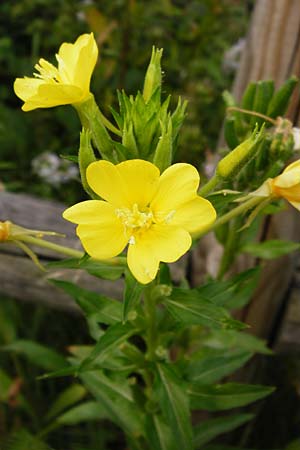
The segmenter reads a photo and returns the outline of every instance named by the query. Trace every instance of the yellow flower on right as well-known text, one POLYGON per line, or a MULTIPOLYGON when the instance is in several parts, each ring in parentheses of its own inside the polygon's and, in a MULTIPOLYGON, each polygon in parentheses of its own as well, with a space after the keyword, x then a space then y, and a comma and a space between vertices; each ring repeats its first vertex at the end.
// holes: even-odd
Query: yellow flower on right
POLYGON ((287 166, 281 174, 274 178, 270 178, 265 181, 260 188, 253 192, 249 194, 250 196, 283 198, 287 200, 290 204, 300 211, 300 159, 287 166))
POLYGON ((270 180, 270 183, 273 195, 284 198, 296 208, 300 211, 300 160, 297 160, 286 167, 282 174, 270 180))

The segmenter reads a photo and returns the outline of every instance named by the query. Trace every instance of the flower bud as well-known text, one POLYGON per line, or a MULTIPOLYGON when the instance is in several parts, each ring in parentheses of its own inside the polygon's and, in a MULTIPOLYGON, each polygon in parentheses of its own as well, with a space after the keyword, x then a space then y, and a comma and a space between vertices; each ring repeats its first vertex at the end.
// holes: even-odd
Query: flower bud
POLYGON ((157 49, 153 46, 151 58, 146 74, 144 83, 143 96, 146 103, 149 101, 155 91, 161 87, 162 78, 161 65, 160 63, 163 51, 163 49, 157 49))

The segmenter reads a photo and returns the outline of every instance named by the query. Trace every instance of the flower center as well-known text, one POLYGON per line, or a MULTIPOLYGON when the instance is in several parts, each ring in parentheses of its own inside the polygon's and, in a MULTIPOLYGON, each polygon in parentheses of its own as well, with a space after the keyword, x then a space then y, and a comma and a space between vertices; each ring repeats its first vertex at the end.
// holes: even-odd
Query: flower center
POLYGON ((39 63, 35 65, 35 69, 40 73, 34 73, 35 77, 51 83, 57 83, 61 82, 61 79, 60 74, 57 68, 53 65, 47 61, 41 58, 39 61, 39 63))
POLYGON ((10 233, 10 222, 8 221, 4 221, 6 222, 0 222, 0 242, 3 241, 1 242, 7 241, 10 233))
POLYGON ((124 226, 125 231, 130 234, 129 244, 135 244, 135 234, 139 232, 147 230, 151 226, 153 222, 153 214, 149 208, 145 208, 140 212, 138 205, 135 203, 131 209, 127 208, 121 208, 116 210, 116 214, 121 220, 124 226))

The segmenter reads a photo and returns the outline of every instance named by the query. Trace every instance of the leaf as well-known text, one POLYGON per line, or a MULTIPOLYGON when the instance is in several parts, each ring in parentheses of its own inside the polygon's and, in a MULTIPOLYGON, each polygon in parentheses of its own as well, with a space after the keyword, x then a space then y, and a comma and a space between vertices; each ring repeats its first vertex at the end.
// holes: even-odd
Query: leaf
POLYGON ((238 329, 245 326, 241 322, 231 319, 230 315, 225 309, 218 306, 206 299, 200 296, 196 290, 189 290, 177 288, 174 288, 170 297, 165 299, 165 303, 168 310, 176 319, 186 325, 200 325, 215 328, 236 328, 238 329))
POLYGON ((233 330, 212 330, 202 341, 203 345, 213 348, 218 349, 230 349, 243 350, 252 352, 256 352, 264 354, 272 354, 272 351, 266 347, 266 345, 264 341, 256 337, 244 332, 237 332, 233 330))
POLYGON ((90 365, 97 357, 98 361, 97 362, 98 364, 101 356, 101 361, 110 354, 116 348, 122 343, 135 333, 136 333, 136 329, 130 324, 117 323, 117 324, 110 326, 100 338, 93 349, 89 356, 86 358, 84 360, 80 366, 79 370, 86 370, 90 365))
POLYGON ((51 262, 47 264, 47 268, 59 268, 80 269, 85 270, 92 275, 101 278, 109 280, 115 280, 120 278, 124 271, 125 267, 125 262, 123 265, 119 258, 114 259, 115 262, 103 262, 89 258, 84 257, 79 259, 73 258, 67 259, 60 261, 51 262))
POLYGON ((255 267, 240 273, 229 280, 221 281, 213 280, 196 289, 200 296, 208 299, 216 305, 230 309, 235 309, 246 305, 250 299, 256 287, 261 272, 260 267, 255 267))
POLYGON ((83 403, 72 408, 67 411, 61 415, 56 419, 56 422, 61 425, 66 425, 73 426, 79 424, 83 422, 98 421, 101 419, 105 419, 109 418, 105 409, 101 403, 94 401, 89 401, 84 403, 83 403))
POLYGON ((199 425, 194 428, 194 446, 199 447, 207 443, 219 435, 223 433, 231 431, 251 420, 255 416, 252 414, 238 414, 229 416, 216 418, 204 421, 199 425))
POLYGON ((73 384, 61 392, 49 409, 49 410, 45 417, 45 420, 48 421, 59 414, 64 410, 73 405, 79 401, 87 394, 86 389, 82 385, 78 384, 73 384))
POLYGON ((127 385, 127 380, 124 380, 121 385, 118 383, 110 381, 107 377, 99 372, 95 373, 88 373, 80 374, 80 377, 84 384, 91 393, 100 403, 100 404, 106 411, 111 420, 122 428, 126 433, 140 435, 143 427, 142 423, 143 417, 142 411, 138 409, 136 404, 132 399, 129 393, 127 385))
POLYGON ((30 449, 35 450, 53 450, 44 442, 40 439, 30 434, 27 430, 23 429, 19 429, 12 434, 7 440, 4 445, 3 450, 26 450, 30 449))
POLYGON ((260 243, 256 243, 248 244, 241 249, 242 253, 243 252, 249 253, 254 256, 265 259, 274 259, 279 257, 293 252, 300 249, 300 244, 295 242, 280 240, 270 240, 260 243))
POLYGON ((122 316, 123 318, 123 322, 126 322, 130 313, 133 312, 137 304, 140 299, 142 293, 145 286, 139 283, 131 274, 127 269, 125 272, 125 287, 123 301, 123 312, 122 316))
POLYGON ((50 281, 73 297, 76 302, 80 307, 88 318, 92 316, 95 319, 101 323, 109 325, 121 321, 122 315, 122 307, 121 303, 111 298, 105 296, 82 288, 70 282, 52 279, 50 281))
POLYGON ((195 360, 193 356, 192 359, 189 363, 186 369, 187 376, 189 380, 198 384, 210 384, 220 380, 225 376, 230 374, 245 364, 251 357, 253 353, 239 350, 226 352, 222 351, 217 351, 215 352, 210 349, 205 348, 198 352, 197 353, 198 358, 195 360))
POLYGON ((202 409, 210 411, 219 411, 243 406, 258 400, 268 395, 274 391, 274 388, 265 386, 234 383, 225 383, 227 384, 211 385, 204 385, 192 384, 188 390, 190 397, 191 404, 193 409, 202 409))
POLYGON ((8 345, 0 347, 2 351, 7 351, 14 352, 21 355, 26 357, 31 363, 46 370, 55 370, 65 368, 68 366, 68 363, 63 356, 58 353, 52 349, 32 341, 28 340, 17 340, 8 345))
POLYGON ((146 434, 148 442, 151 443, 152 448, 156 450, 177 450, 177 446, 172 437, 171 431, 161 416, 155 415, 148 415, 146 418, 146 434))
POLYGON ((160 382, 158 389, 159 393, 158 398, 161 408, 166 419, 170 424, 172 433, 176 439, 177 447, 183 450, 193 450, 192 439, 192 432, 189 409, 188 398, 181 382, 174 373, 167 365, 161 364, 157 364, 158 381, 160 382))

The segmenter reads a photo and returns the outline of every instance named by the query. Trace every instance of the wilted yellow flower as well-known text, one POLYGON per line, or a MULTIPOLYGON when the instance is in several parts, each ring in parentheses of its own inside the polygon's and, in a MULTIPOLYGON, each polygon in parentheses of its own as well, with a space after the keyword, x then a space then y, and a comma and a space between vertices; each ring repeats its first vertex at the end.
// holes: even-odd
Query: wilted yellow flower
POLYGON ((96 63, 98 55, 98 49, 94 38, 93 33, 80 35, 74 44, 68 43, 64 43, 60 46, 59 51, 56 57, 58 63, 58 67, 56 67, 44 59, 40 59, 38 64, 34 65, 38 73, 34 73, 34 78, 25 77, 16 79, 14 85, 15 94, 25 102, 22 108, 25 112, 38 108, 45 108, 68 104, 72 104, 84 101, 89 95, 90 79, 96 63))
POLYGON ((258 189, 237 200, 240 202, 246 200, 250 197, 265 197, 270 199, 275 198, 284 198, 296 208, 300 211, 300 159, 287 166, 281 174, 274 178, 270 178, 265 181, 258 189))
POLYGON ((277 197, 281 197, 286 199, 290 203, 297 209, 300 211, 300 160, 297 160, 286 167, 282 174, 269 181, 269 185, 273 194, 277 197))
POLYGON ((207 228, 215 221, 216 213, 210 202, 198 196, 197 191, 200 179, 197 171, 192 165, 181 163, 170 166, 160 175, 159 169, 155 165, 148 161, 136 159, 125 161, 115 165, 105 160, 94 162, 87 167, 87 179, 89 186, 104 200, 90 200, 79 203, 66 210, 63 214, 64 218, 77 224, 77 233, 86 252, 92 257, 98 259, 108 259, 120 254, 128 244, 127 262, 132 273, 140 283, 147 284, 155 278, 161 261, 169 263, 177 260, 190 248, 192 241, 191 234, 200 232, 207 228))
POLYGON ((0 242, 4 242, 4 241, 8 240, 10 232, 10 226, 12 224, 8 221, 4 221, 6 222, 0 222, 0 242))

